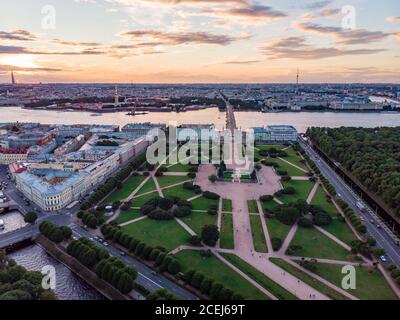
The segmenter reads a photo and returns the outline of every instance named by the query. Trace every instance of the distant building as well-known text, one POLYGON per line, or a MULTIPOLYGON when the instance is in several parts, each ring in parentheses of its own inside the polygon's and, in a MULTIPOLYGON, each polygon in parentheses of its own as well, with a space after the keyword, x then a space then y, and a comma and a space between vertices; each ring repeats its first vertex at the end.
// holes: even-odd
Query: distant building
POLYGON ((136 135, 137 136, 145 136, 150 130, 157 129, 165 130, 167 125, 159 123, 153 123, 147 122, 145 123, 131 123, 124 126, 121 130, 123 132, 128 132, 136 135))
POLYGON ((15 162, 20 161, 26 161, 27 159, 27 151, 23 149, 18 149, 0 148, 0 164, 4 165, 8 165, 15 162))
POLYGON ((73 152, 77 150, 85 143, 85 139, 84 135, 80 135, 75 138, 67 141, 66 143, 54 150, 54 155, 56 156, 60 156, 73 152))
POLYGON ((177 138, 178 142, 198 140, 203 141, 211 141, 216 137, 216 133, 214 124, 183 124, 177 128, 177 138))
POLYGON ((376 111, 383 110, 383 104, 377 103, 347 102, 339 103, 335 102, 330 105, 329 108, 333 110, 357 111, 376 111))
POLYGON ((271 125, 269 126, 252 128, 254 135, 254 139, 257 144, 261 142, 265 143, 278 142, 292 142, 296 141, 298 137, 298 133, 296 129, 292 126, 286 125, 271 125))

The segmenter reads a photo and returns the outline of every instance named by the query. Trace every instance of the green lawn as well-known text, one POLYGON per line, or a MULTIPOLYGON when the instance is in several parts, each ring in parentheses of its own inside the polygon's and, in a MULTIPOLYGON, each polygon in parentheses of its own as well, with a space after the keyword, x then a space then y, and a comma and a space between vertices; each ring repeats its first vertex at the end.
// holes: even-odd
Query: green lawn
POLYGON ((161 188, 162 188, 176 184, 181 183, 192 179, 186 176, 160 176, 162 177, 157 177, 158 182, 161 188))
POLYGON ((313 199, 312 204, 317 205, 323 208, 326 212, 330 214, 333 220, 331 224, 322 228, 327 231, 341 240, 346 243, 350 245, 351 241, 356 240, 356 237, 348 225, 344 222, 339 221, 337 218, 338 210, 337 212, 336 208, 333 203, 327 201, 326 194, 321 186, 319 186, 317 191, 313 199))
POLYGON ((207 257, 202 257, 199 251, 191 250, 185 250, 180 252, 176 256, 177 260, 180 261, 184 271, 192 269, 197 271, 230 289, 235 292, 241 294, 245 299, 252 300, 268 300, 269 298, 237 273, 217 258, 215 256, 207 257))
POLYGON ((159 196, 157 192, 152 192, 152 193, 141 196, 137 198, 132 199, 132 206, 135 207, 141 207, 150 200, 155 198, 159 196))
POLYGON ((313 183, 309 181, 295 180, 290 180, 292 181, 285 182, 283 183, 284 187, 285 188, 289 186, 293 187, 296 191, 295 194, 291 195, 283 195, 277 198, 282 202, 288 204, 286 203, 294 202, 299 199, 307 200, 308 197, 314 185, 313 183))
POLYGON ((221 226, 220 245, 221 248, 229 249, 233 249, 234 247, 233 225, 233 219, 232 214, 227 213, 223 213, 222 216, 221 226))
POLYGON ((282 240, 282 244, 285 239, 291 227, 284 224, 275 218, 270 218, 266 219, 267 226, 270 237, 271 238, 279 238, 282 240))
POLYGON ((198 235, 201 236, 202 227, 205 225, 217 225, 217 215, 209 215, 208 213, 204 212, 192 212, 192 214, 186 217, 180 219, 184 222, 198 235))
MULTIPOLYGON (((346 291, 362 300, 397 300, 396 296, 382 275, 378 270, 370 270, 366 268, 356 266, 356 290, 349 289, 346 291)), ((339 287, 341 287, 341 283, 344 276, 341 272, 343 266, 339 265, 317 263, 317 268, 315 273, 339 287)))
POLYGON ((155 246, 153 247, 159 246, 164 247, 167 251, 171 251, 180 245, 186 244, 190 236, 175 220, 162 221, 147 219, 145 219, 123 227, 123 231, 127 233, 136 239, 142 241, 148 245, 155 246))
POLYGON ((212 205, 218 205, 219 200, 214 200, 208 199, 202 196, 203 197, 200 197, 191 201, 193 210, 208 210, 208 208, 212 205))
POLYGON ((150 177, 149 179, 142 187, 137 193, 135 196, 139 195, 152 191, 156 190, 156 186, 152 178, 150 177))
POLYGON ((269 212, 271 212, 280 205, 275 201, 273 200, 269 200, 271 201, 267 201, 261 202, 261 204, 263 209, 269 212))
MULTIPOLYGON (((307 176, 306 172, 303 171, 285 162, 278 158, 271 158, 268 160, 270 160, 278 164, 279 164, 279 170, 283 170, 287 171, 289 176, 307 176)), ((288 159, 282 158, 283 159, 284 159, 290 162, 288 159)))
POLYGON ((332 259, 341 260, 348 260, 350 257, 350 252, 349 252, 329 238, 324 235, 315 228, 303 228, 299 227, 290 245, 298 245, 302 247, 302 248, 294 253, 295 256, 311 257, 318 258, 332 259))
POLYGON ((232 264, 254 280, 277 298, 280 300, 297 300, 297 297, 282 287, 277 283, 271 280, 271 279, 237 256, 233 254, 223 253, 222 256, 232 264))
POLYGON ((226 212, 232 212, 233 208, 232 207, 232 200, 230 199, 223 199, 222 206, 222 210, 226 212))
POLYGON ((248 212, 251 213, 259 213, 257 204, 256 200, 247 200, 248 212))
POLYGON ((178 197, 178 198, 186 200, 193 197, 198 195, 191 190, 188 190, 183 187, 183 185, 179 185, 174 187, 161 190, 165 198, 172 197, 178 197))
POLYGON ((120 224, 133 220, 142 216, 139 209, 130 209, 132 210, 125 211, 121 211, 121 212, 117 218, 114 220, 119 224, 120 224))
POLYGON ((297 155, 295 150, 291 147, 285 150, 285 151, 288 155, 289 156, 282 158, 284 159, 306 170, 307 170, 307 168, 305 164, 301 162, 302 158, 297 155))
POLYGON ((123 187, 121 190, 117 190, 114 192, 103 201, 104 204, 108 204, 112 203, 116 201, 120 201, 126 199, 144 180, 146 178, 143 176, 131 176, 123 183, 123 187))
POLYGON ((348 298, 319 281, 310 276, 299 269, 295 267, 283 260, 278 258, 270 258, 270 261, 282 268, 282 269, 296 277, 305 283, 306 283, 320 292, 324 294, 334 300, 348 300, 348 298))
POLYGON ((250 219, 252 234, 255 251, 260 252, 268 252, 267 247, 265 239, 265 237, 261 223, 260 216, 256 215, 250 215, 250 219))
POLYGON ((190 165, 188 164, 187 164, 178 163, 171 166, 167 165, 166 167, 168 168, 168 172, 189 172, 190 165))

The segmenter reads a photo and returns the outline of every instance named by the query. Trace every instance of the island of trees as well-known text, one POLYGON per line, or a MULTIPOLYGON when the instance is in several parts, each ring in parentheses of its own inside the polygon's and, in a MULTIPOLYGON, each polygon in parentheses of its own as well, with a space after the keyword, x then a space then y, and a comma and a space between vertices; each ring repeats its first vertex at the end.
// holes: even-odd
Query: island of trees
POLYGON ((317 144, 322 151, 341 164, 341 167, 358 179, 361 184, 372 193, 379 197, 392 211, 398 218, 400 215, 400 127, 392 128, 342 128, 312 128, 308 129, 307 134, 313 142, 317 144))

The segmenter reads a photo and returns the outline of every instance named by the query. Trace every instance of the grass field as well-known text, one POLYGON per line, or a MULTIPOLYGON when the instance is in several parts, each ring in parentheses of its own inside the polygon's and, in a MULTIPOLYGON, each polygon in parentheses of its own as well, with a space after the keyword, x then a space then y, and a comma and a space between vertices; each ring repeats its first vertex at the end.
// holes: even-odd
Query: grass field
POLYGON ((257 204, 256 200, 247 200, 248 212, 251 213, 259 213, 257 204))
POLYGON ((232 212, 233 208, 232 207, 232 200, 230 199, 223 199, 222 202, 222 211, 228 212, 232 212))
POLYGON ((222 216, 221 226, 220 239, 220 247, 222 248, 229 249, 233 249, 234 247, 233 226, 233 219, 232 214, 227 213, 223 213, 222 216))
POLYGON ((193 197, 197 195, 197 194, 190 190, 185 189, 182 184, 174 187, 161 190, 165 198, 172 197, 178 197, 178 198, 186 200, 193 197))
POLYGON ((265 239, 265 237, 261 223, 260 216, 258 215, 250 215, 250 219, 252 234, 255 251, 260 252, 268 252, 267 247, 265 239))
POLYGON ((266 221, 269 234, 271 238, 280 238, 283 242, 285 239, 291 227, 284 224, 275 218, 267 218, 266 221))
POLYGON ((271 212, 280 205, 275 201, 273 200, 269 200, 271 201, 267 201, 261 202, 261 204, 263 209, 269 212, 271 212))
POLYGON ((295 150, 291 147, 285 150, 285 151, 288 155, 289 156, 282 158, 304 169, 305 170, 307 170, 307 168, 305 164, 301 161, 303 159, 297 155, 295 150))
POLYGON ((192 180, 188 177, 186 176, 160 176, 162 177, 157 177, 157 181, 158 181, 160 187, 162 188, 176 184, 186 182, 184 181, 188 181, 192 180))
POLYGON ((131 209, 131 210, 125 211, 121 211, 121 212, 117 218, 114 220, 119 224, 120 224, 133 220, 142 216, 139 209, 131 209))
POLYGON ((123 231, 127 233, 136 239, 142 241, 148 245, 153 246, 159 246, 164 247, 167 251, 171 251, 180 245, 187 243, 190 236, 175 220, 164 221, 160 221, 148 219, 145 219, 123 227, 123 231))
POLYGON ((170 172, 189 172, 190 165, 188 164, 176 163, 178 164, 168 165, 164 166, 167 167, 169 173, 170 172))
POLYGON ((135 196, 143 194, 151 191, 155 191, 156 190, 156 186, 152 178, 150 177, 149 179, 142 187, 137 193, 135 196))
POLYGON ((192 214, 186 217, 180 219, 184 222, 198 235, 201 236, 201 232, 204 225, 217 225, 217 217, 215 214, 214 216, 204 212, 192 212, 192 214))
POLYGON ((224 263, 214 256, 208 257, 202 257, 199 251, 189 250, 180 251, 176 256, 177 260, 181 262, 184 271, 192 269, 200 272, 204 275, 222 284, 226 287, 237 293, 240 293, 245 299, 258 300, 266 300, 270 299, 237 273, 226 265, 224 263))
POLYGON ((324 294, 332 299, 337 300, 348 300, 348 298, 344 296, 335 290, 334 290, 323 283, 317 280, 295 267, 283 260, 278 258, 270 258, 270 261, 282 268, 282 269, 296 277, 305 283, 306 283, 320 292, 324 294))
POLYGON ((326 194, 321 186, 319 186, 317 191, 312 201, 312 205, 317 205, 324 209, 328 213, 330 214, 333 220, 331 224, 322 228, 327 231, 349 245, 351 241, 356 240, 356 237, 348 225, 344 222, 339 221, 337 218, 338 211, 337 210, 333 203, 327 201, 326 194))
POLYGON ((299 227, 290 245, 298 245, 302 247, 302 248, 294 253, 295 256, 311 257, 318 258, 332 259, 341 260, 348 260, 350 257, 350 252, 349 252, 329 238, 324 235, 315 228, 303 228, 299 227))
POLYGON ((214 200, 208 199, 204 197, 199 197, 201 198, 193 199, 195 200, 191 201, 193 210, 208 210, 209 206, 214 205, 218 205, 218 200, 214 200))
POLYGON ((283 184, 286 189, 289 186, 293 187, 296 191, 295 194, 291 195, 283 195, 279 197, 279 200, 286 204, 292 202, 293 202, 299 199, 307 200, 308 196, 312 189, 314 184, 313 183, 309 181, 295 180, 290 180, 292 181, 284 182, 283 184))
POLYGON ((126 199, 144 180, 146 178, 143 176, 131 176, 123 183, 123 187, 121 190, 117 190, 114 192, 103 201, 104 204, 108 204, 112 203, 116 201, 120 201, 126 199))
POLYGON ((297 297, 282 287, 277 283, 271 280, 271 279, 237 256, 233 254, 224 253, 222 256, 231 263, 247 275, 254 280, 277 298, 280 300, 297 300, 297 297))
MULTIPOLYGON (((378 270, 369 270, 369 269, 356 266, 355 268, 356 272, 356 290, 349 289, 346 291, 362 300, 397 300, 396 296, 382 275, 378 270)), ((315 273, 330 282, 340 287, 344 276, 341 272, 343 266, 339 265, 317 263, 317 268, 315 273)))
MULTIPOLYGON (((270 160, 278 164, 279 166, 278 170, 283 170, 287 171, 289 176, 307 176, 307 173, 297 168, 278 158, 271 158, 270 160)), ((281 159, 284 159, 290 162, 288 159, 284 158, 281 159)))

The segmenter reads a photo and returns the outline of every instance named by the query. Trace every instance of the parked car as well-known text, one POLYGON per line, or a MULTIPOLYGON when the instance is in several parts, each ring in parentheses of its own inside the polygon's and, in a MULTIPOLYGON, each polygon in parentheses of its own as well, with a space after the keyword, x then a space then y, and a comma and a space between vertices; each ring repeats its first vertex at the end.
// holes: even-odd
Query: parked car
POLYGON ((383 255, 381 257, 380 255, 380 260, 385 263, 387 262, 387 258, 383 255))

